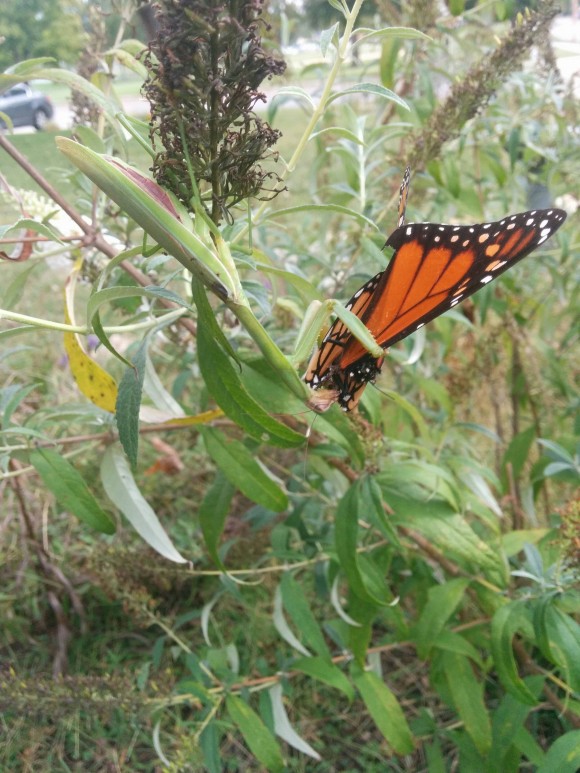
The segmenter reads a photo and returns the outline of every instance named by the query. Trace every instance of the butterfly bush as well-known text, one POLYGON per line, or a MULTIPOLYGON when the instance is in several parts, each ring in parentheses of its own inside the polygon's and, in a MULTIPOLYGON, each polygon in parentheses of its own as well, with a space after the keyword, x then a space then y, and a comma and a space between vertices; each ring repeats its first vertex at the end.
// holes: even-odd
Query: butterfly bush
POLYGON ((266 97, 258 88, 264 80, 284 72, 286 64, 267 53, 262 46, 260 32, 269 29, 261 17, 263 0, 221 3, 186 0, 166 1, 160 4, 158 36, 150 45, 145 61, 149 74, 143 90, 151 105, 151 138, 158 151, 154 161, 153 172, 158 182, 171 190, 187 205, 194 193, 187 158, 211 217, 216 223, 225 218, 228 208, 249 197, 271 198, 282 190, 277 174, 264 169, 260 163, 273 155, 270 150, 281 134, 255 115, 255 105, 266 97))

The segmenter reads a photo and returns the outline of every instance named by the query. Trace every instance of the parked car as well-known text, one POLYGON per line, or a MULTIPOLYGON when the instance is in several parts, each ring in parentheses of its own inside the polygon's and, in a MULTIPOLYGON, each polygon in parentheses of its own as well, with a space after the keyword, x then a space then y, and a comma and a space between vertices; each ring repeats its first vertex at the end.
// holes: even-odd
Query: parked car
MULTIPOLYGON (((0 94, 0 111, 6 114, 11 120, 14 127, 27 126, 33 126, 38 130, 42 130, 53 116, 54 109, 50 99, 41 93, 32 89, 27 83, 20 83, 0 94)), ((0 114, 0 129, 5 125, 0 114)))

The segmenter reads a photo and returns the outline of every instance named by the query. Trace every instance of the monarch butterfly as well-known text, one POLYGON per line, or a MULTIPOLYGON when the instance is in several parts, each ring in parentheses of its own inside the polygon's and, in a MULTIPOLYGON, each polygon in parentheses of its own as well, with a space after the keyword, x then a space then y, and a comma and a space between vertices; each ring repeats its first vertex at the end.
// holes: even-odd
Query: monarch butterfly
MULTIPOLYGON (((405 225, 405 211, 411 173, 407 167, 400 190, 398 226, 384 244, 394 249, 394 254, 387 268, 377 274, 357 291, 346 305, 367 327, 379 345, 385 350, 456 305, 490 282, 547 240, 563 223, 567 215, 560 209, 534 210, 505 217, 500 221, 464 226, 429 223, 413 223, 405 225)), ((311 400, 311 406, 323 411, 337 401, 346 412, 356 407, 367 384, 374 382, 381 369, 384 358, 374 358, 339 319, 325 333, 319 348, 313 354, 304 377, 305 382, 314 390, 325 388, 325 392, 311 400)))

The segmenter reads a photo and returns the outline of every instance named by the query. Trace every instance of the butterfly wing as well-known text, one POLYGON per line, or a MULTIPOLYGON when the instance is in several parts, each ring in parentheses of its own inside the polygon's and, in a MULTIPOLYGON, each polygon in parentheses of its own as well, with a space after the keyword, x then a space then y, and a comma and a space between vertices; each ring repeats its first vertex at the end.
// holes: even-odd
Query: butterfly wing
MULTIPOLYGON (((385 244, 394 248, 395 252, 386 270, 368 284, 372 287, 372 296, 366 299, 360 317, 380 345, 387 348, 462 301, 512 266, 548 239, 564 222, 567 213, 558 209, 520 213, 496 222, 466 226, 441 225, 428 223, 405 225, 396 229, 385 244)), ((348 339, 343 336, 340 357, 335 363, 336 369, 358 371, 358 361, 369 356, 364 347, 352 336, 348 339)), ((365 294, 366 284, 354 297, 365 294)))
MULTIPOLYGON (((337 320, 326 333, 319 348, 312 357, 304 377, 305 382, 315 389, 320 388, 331 376, 335 369, 335 365, 351 342, 352 334, 343 322, 337 320)), ((376 289, 384 273, 381 271, 361 287, 347 303, 345 307, 361 319, 364 319, 376 289)), ((411 169, 407 166, 400 186, 397 216, 397 223, 399 227, 404 224, 411 177, 411 169)), ((365 380, 352 385, 352 389, 347 391, 360 394, 371 377, 367 376, 365 380)))

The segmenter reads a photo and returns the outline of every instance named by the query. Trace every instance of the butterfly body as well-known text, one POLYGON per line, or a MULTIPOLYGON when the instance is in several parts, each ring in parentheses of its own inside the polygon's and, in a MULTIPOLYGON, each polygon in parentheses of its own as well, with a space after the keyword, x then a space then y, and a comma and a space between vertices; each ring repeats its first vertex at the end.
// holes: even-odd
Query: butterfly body
MULTIPOLYGON (((400 192, 399 226, 391 235, 385 244, 395 250, 388 266, 359 289, 346 305, 367 327, 381 347, 388 348, 468 297, 512 266, 548 239, 566 219, 566 213, 560 209, 537 210, 516 214, 495 222, 464 226, 424 223, 404 223, 404 205, 407 195, 409 178, 407 172, 400 192)), ((325 388, 336 391, 336 399, 345 411, 355 408, 367 383, 373 382, 380 371, 384 358, 375 359, 352 334, 343 322, 337 320, 326 333, 319 348, 313 355, 304 378, 313 389, 325 388)))

